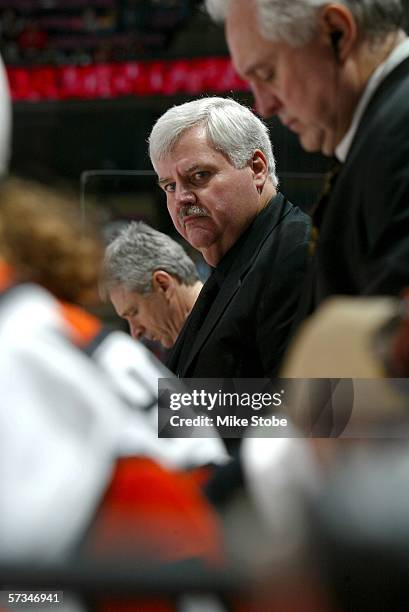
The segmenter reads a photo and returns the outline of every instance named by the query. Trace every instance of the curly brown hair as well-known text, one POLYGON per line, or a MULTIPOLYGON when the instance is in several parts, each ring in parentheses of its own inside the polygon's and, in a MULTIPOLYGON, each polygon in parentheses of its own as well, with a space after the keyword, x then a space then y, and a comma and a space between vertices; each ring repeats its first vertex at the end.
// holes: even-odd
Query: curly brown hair
POLYGON ((0 256, 11 265, 18 280, 24 282, 34 282, 40 284, 60 299, 82 305, 89 304, 97 300, 98 292, 98 283, 104 249, 98 233, 92 224, 81 220, 78 203, 72 198, 35 183, 11 177, 0 186, 0 256))

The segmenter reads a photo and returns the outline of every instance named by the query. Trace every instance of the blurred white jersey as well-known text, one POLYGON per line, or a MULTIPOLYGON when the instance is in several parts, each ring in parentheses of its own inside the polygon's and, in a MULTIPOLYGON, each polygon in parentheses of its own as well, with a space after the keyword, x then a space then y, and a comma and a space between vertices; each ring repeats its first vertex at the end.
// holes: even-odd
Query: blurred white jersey
MULTIPOLYGON (((107 374, 117 393, 130 406, 129 415, 121 437, 121 455, 135 454, 135 440, 138 447, 141 426, 146 430, 152 439, 153 458, 169 468, 192 468, 209 464, 218 464, 226 462, 228 458, 225 447, 216 430, 213 438, 158 438, 158 378, 175 378, 143 345, 124 332, 114 331, 104 337, 92 354, 93 357, 107 374)), ((179 384, 176 378, 174 384, 179 384)))
MULTIPOLYGON (((66 554, 88 524, 110 479, 128 409, 113 392, 104 375, 91 359, 72 344, 59 304, 49 293, 35 285, 22 285, 2 294, 0 302, 0 375, 1 397, 0 420, 0 555, 9 560, 32 559, 48 561, 66 554)), ((151 433, 142 427, 134 437, 134 454, 153 456, 151 433)))
POLYGON ((158 439, 156 419, 157 378, 165 372, 143 347, 121 332, 109 334, 96 350, 97 363, 74 345, 71 339, 72 331, 64 316, 60 303, 39 286, 26 284, 15 287, 0 296, 0 375, 1 397, 0 420, 0 555, 9 560, 29 559, 50 560, 66 554, 88 525, 110 479, 115 461, 121 455, 146 456, 160 461, 169 467, 193 466, 222 460, 226 456, 221 439, 158 439), (150 405, 154 408, 145 412, 143 408, 150 405))

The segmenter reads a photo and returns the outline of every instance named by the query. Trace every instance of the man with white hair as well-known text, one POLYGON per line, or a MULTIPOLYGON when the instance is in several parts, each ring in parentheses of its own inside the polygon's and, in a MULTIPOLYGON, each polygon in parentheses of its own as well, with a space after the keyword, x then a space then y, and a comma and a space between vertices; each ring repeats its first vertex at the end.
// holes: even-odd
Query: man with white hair
POLYGON ((169 109, 154 125, 149 140, 149 152, 160 186, 166 195, 168 209, 177 231, 195 248, 201 252, 205 260, 214 270, 204 287, 169 357, 168 367, 182 377, 261 377, 274 375, 287 344, 289 331, 299 298, 299 288, 303 278, 310 232, 310 219, 278 192, 274 158, 267 128, 249 109, 230 99, 213 97, 195 100, 169 109))
POLYGON ((303 299, 305 315, 312 311, 328 296, 336 294, 362 295, 397 294, 408 282, 409 258, 409 54, 409 41, 402 28, 403 8, 401 0, 338 0, 333 2, 319 0, 207 0, 208 9, 215 19, 225 19, 227 40, 237 71, 250 82, 259 110, 263 116, 278 115, 283 124, 297 134, 304 149, 336 156, 340 164, 312 216, 319 234, 316 252, 303 299))

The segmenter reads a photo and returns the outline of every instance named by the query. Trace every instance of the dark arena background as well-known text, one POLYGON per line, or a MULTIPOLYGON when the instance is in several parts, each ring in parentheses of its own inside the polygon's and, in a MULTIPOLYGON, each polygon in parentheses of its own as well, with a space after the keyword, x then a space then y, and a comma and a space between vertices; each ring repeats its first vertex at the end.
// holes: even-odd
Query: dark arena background
MULTIPOLYGON (((12 171, 20 175, 50 182, 66 182, 79 191, 82 172, 93 170, 108 171, 104 177, 86 176, 86 196, 106 196, 106 206, 112 205, 109 194, 133 193, 131 205, 123 204, 121 214, 132 217, 141 214, 157 225, 160 220, 148 217, 143 193, 151 192, 149 178, 138 176, 124 178, 114 172, 123 170, 152 171, 146 151, 146 138, 155 119, 170 106, 201 95, 229 95, 251 106, 253 100, 246 86, 235 74, 229 60, 222 29, 211 23, 199 2, 183 0, 76 0, 0 0, 1 50, 8 69, 14 103, 14 121, 12 171)), ((299 146, 297 138, 273 119, 270 123, 282 189, 289 198, 308 209, 319 191, 321 175, 329 164, 319 156, 306 155, 299 146)), ((153 192, 150 197, 161 197, 153 192)))

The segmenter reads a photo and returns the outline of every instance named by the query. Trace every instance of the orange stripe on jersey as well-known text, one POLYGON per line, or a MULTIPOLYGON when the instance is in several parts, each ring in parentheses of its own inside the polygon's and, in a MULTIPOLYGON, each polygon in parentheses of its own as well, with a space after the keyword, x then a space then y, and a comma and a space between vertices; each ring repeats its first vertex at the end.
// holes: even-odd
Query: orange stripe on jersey
POLYGON ((94 339, 101 330, 102 326, 98 319, 81 308, 72 304, 64 302, 60 302, 61 311, 65 321, 68 323, 71 339, 77 346, 82 347, 86 345, 94 339))
POLYGON ((4 261, 0 259, 0 291, 4 291, 10 287, 11 285, 15 284, 16 280, 14 272, 11 266, 4 261))

